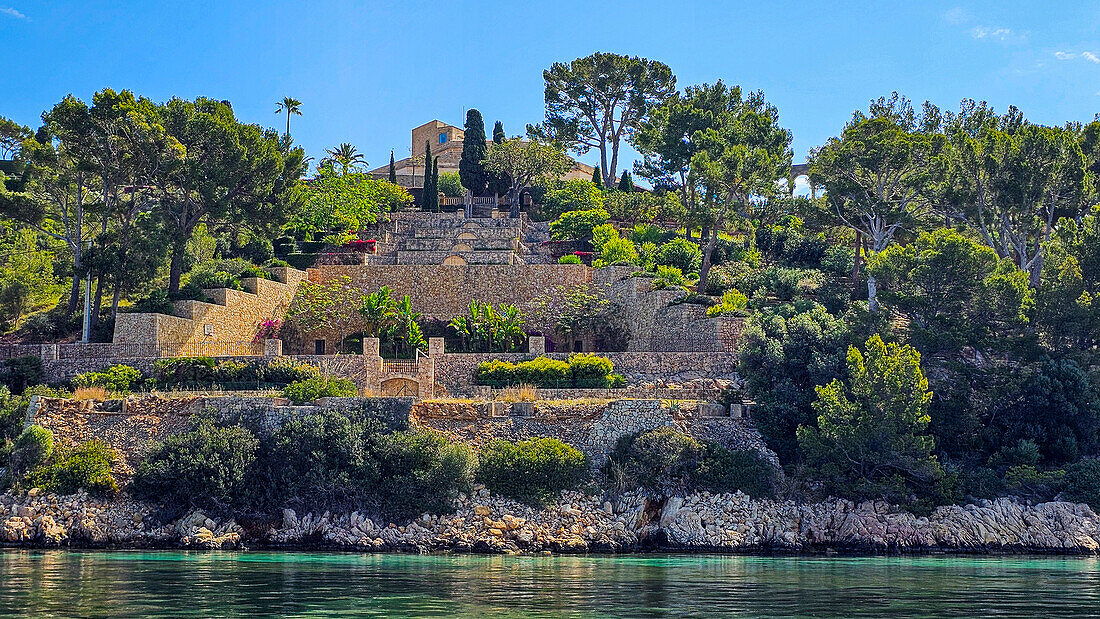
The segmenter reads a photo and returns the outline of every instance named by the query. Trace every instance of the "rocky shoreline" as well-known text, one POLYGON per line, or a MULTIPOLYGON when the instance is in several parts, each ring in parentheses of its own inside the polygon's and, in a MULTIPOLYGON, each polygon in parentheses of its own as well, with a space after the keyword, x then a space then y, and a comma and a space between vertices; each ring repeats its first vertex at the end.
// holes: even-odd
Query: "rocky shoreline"
POLYGON ((716 495, 702 493, 656 501, 634 492, 606 501, 575 492, 565 493, 559 504, 539 509, 494 496, 481 489, 459 499, 455 513, 441 516, 426 514, 406 524, 377 521, 361 513, 300 515, 285 509, 281 521, 245 528, 231 518, 215 518, 195 510, 173 521, 160 522, 158 505, 121 498, 106 501, 83 494, 65 496, 31 493, 24 496, 0 495, 0 545, 20 547, 91 547, 228 549, 245 548, 317 548, 364 551, 513 553, 526 552, 634 552, 638 551, 807 552, 830 550, 871 553, 929 551, 1094 554, 1100 551, 1100 517, 1086 505, 1061 502, 1027 505, 1004 498, 975 505, 939 507, 929 517, 919 517, 881 502, 854 503, 838 499, 812 504, 753 499, 740 493, 716 495))

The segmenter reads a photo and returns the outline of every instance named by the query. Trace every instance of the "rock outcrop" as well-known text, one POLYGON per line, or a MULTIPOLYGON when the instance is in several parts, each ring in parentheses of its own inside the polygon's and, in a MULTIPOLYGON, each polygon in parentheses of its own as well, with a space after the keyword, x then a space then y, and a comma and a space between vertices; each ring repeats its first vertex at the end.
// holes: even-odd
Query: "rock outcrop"
POLYGON ((836 549, 869 552, 972 551, 1097 553, 1100 549, 1100 517, 1086 505, 1062 502, 1028 505, 1004 498, 973 505, 940 507, 927 517, 914 515, 880 502, 855 503, 836 499, 814 504, 752 499, 741 493, 715 495, 702 493, 656 501, 634 492, 608 500, 572 492, 563 494, 559 503, 539 509, 492 495, 483 488, 459 498, 454 514, 425 515, 401 524, 381 520, 361 512, 300 515, 287 508, 279 520, 248 535, 233 519, 212 517, 194 510, 175 520, 163 521, 155 505, 122 498, 110 502, 80 494, 69 496, 30 494, 24 496, 0 495, 0 543, 21 546, 65 546, 178 547, 213 549, 252 546, 311 546, 375 551, 556 552, 614 552, 652 549, 745 552, 768 549, 796 552, 836 549))

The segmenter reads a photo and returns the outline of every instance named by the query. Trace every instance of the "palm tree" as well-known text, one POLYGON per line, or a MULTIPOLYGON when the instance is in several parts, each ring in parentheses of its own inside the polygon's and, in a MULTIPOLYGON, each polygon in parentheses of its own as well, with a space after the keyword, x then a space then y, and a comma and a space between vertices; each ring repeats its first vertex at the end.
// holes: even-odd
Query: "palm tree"
POLYGON ((281 102, 277 102, 276 114, 286 113, 287 117, 286 131, 286 135, 290 136, 290 115, 303 115, 300 110, 301 102, 291 97, 284 97, 281 102))
POLYGON ((350 143, 341 143, 339 146, 326 150, 332 161, 341 165, 342 171, 342 175, 346 175, 350 169, 353 170, 359 166, 366 166, 367 162, 361 153, 350 143))

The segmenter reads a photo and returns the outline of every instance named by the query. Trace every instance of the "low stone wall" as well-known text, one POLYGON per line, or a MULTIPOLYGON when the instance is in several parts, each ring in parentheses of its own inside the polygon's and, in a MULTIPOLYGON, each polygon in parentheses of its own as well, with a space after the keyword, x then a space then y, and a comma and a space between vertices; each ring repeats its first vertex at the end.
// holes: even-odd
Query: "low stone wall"
POLYGON ((587 455, 594 468, 602 466, 620 437, 667 426, 675 428, 698 439, 712 441, 732 449, 756 451, 777 465, 777 457, 766 446, 757 431, 741 419, 731 418, 720 409, 695 402, 676 402, 622 399, 609 401, 592 400, 519 402, 512 404, 501 402, 420 401, 413 407, 412 416, 418 423, 445 433, 453 439, 480 446, 494 439, 520 440, 537 437, 554 437, 572 445, 587 455))
MULTIPOLYGON (((714 392, 738 380, 736 373, 738 358, 736 354, 725 352, 685 352, 663 353, 633 352, 608 352, 598 354, 611 360, 614 366, 614 371, 625 376, 630 386, 643 390, 668 388, 671 384, 680 389, 706 389, 714 392)), ((474 373, 480 363, 492 360, 516 362, 532 359, 536 356, 524 353, 447 353, 437 358, 435 369, 436 382, 451 395, 468 395, 475 392, 474 373)), ((568 359, 568 353, 551 353, 544 356, 562 360, 568 359)))

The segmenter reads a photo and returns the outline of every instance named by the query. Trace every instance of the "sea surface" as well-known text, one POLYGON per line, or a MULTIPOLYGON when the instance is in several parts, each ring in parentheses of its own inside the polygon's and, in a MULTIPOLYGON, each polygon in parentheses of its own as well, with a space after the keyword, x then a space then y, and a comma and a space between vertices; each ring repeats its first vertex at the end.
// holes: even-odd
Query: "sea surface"
POLYGON ((293 552, 47 551, 1 550, 0 555, 0 616, 53 617, 384 616, 391 617, 683 617, 748 616, 885 617, 1100 616, 1100 562, 1096 558, 931 556, 909 557, 819 557, 684 555, 565 556, 486 556, 314 553, 293 552))

